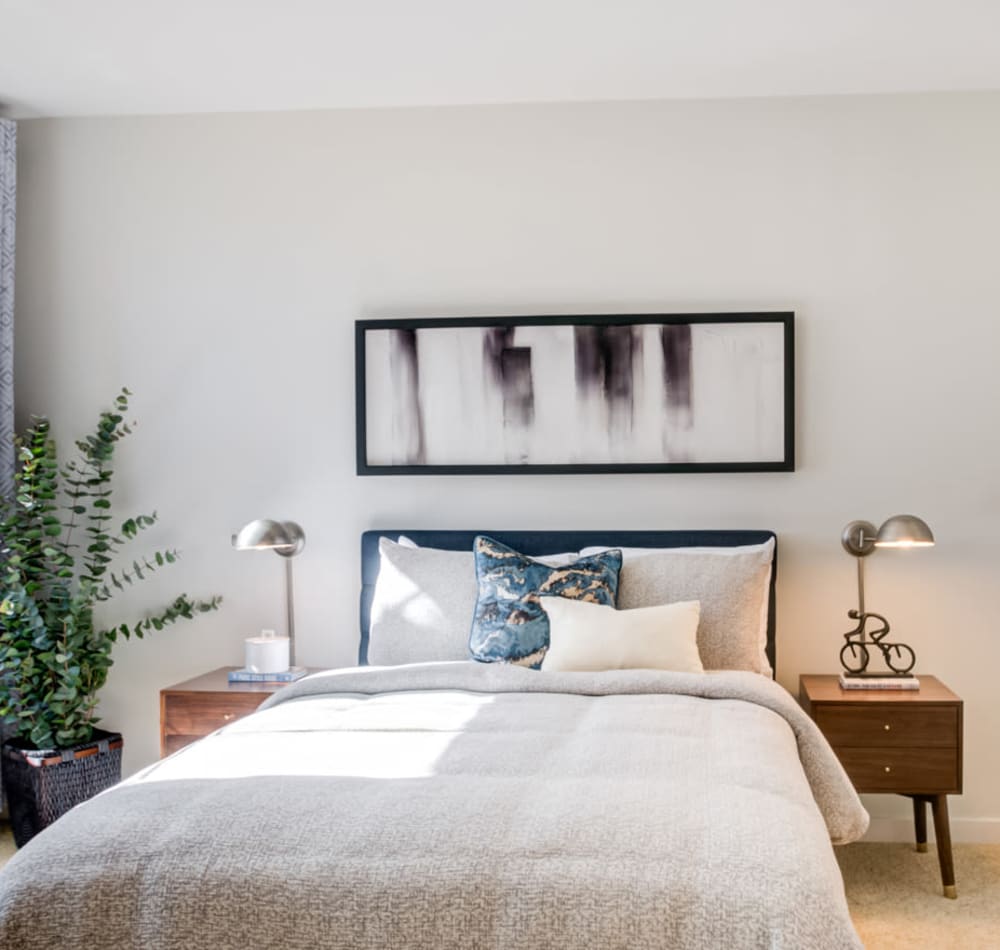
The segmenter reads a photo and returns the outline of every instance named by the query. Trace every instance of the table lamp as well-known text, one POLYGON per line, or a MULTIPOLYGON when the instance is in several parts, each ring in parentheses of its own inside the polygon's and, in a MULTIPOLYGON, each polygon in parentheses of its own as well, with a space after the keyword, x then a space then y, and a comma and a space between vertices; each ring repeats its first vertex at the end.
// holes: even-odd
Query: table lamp
POLYGON ((294 668, 295 659, 292 558, 303 550, 305 542, 304 530, 296 523, 290 521, 280 522, 269 519, 259 519, 249 523, 232 537, 232 546, 238 550, 271 550, 286 559, 286 603, 289 644, 289 662, 294 668))
POLYGON ((905 643, 891 643, 886 638, 891 627, 883 615, 865 611, 864 588, 864 559, 877 548, 918 548, 934 546, 935 540, 932 531, 924 521, 915 515, 893 515, 877 529, 871 522, 860 520, 851 521, 842 531, 841 542, 846 551, 857 558, 858 590, 858 609, 848 611, 848 616, 859 622, 856 627, 844 635, 845 643, 839 654, 847 678, 882 677, 911 677, 915 659, 915 652, 905 643), (872 648, 879 650, 890 673, 869 673, 867 669, 872 648), (879 625, 876 629, 865 630, 870 619, 879 625))

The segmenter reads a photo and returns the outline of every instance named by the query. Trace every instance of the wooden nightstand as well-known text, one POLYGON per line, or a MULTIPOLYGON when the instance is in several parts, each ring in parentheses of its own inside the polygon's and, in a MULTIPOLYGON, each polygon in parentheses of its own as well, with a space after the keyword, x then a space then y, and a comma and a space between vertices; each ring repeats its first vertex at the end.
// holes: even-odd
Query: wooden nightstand
POLYGON ((224 667, 161 690, 160 695, 160 749, 162 758, 226 725, 255 711, 261 703, 285 684, 261 683, 228 684, 227 674, 237 667, 224 667))
POLYGON ((841 690, 836 675, 801 675, 800 680, 800 703, 826 736, 859 793, 898 793, 912 798, 917 851, 927 851, 926 804, 931 804, 945 897, 957 897, 954 873, 946 795, 962 792, 963 701, 933 676, 919 675, 920 690, 841 690))

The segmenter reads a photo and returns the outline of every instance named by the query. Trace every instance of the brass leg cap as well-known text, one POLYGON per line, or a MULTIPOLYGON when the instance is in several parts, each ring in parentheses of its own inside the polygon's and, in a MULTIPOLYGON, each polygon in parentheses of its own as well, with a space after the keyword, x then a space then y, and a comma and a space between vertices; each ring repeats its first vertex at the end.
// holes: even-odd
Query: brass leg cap
POLYGON ((918 853, 926 853, 928 850, 928 842, 917 842, 915 849, 918 853))
POLYGON ((943 888, 944 897, 951 899, 957 899, 957 889, 956 885, 944 885, 943 888))

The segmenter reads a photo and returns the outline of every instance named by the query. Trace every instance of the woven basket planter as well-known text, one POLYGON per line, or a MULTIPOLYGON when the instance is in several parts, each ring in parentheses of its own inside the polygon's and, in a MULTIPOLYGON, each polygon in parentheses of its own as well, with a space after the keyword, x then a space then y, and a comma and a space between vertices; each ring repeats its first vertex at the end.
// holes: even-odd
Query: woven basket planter
POLYGON ((123 740, 121 735, 95 729, 89 742, 63 749, 37 750, 29 748, 23 740, 11 739, 2 744, 2 773, 3 785, 16 844, 20 848, 39 832, 75 806, 120 781, 123 740))

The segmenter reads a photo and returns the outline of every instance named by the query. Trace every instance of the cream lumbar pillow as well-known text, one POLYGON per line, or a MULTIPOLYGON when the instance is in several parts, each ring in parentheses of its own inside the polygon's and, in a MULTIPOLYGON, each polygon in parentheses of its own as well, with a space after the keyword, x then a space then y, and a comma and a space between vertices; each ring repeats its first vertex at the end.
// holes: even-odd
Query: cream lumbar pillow
POLYGON ((550 644, 541 666, 542 671, 595 671, 619 669, 658 669, 682 672, 704 672, 697 645, 697 633, 701 603, 692 601, 623 610, 612 607, 558 597, 541 597, 540 602, 548 616, 550 627, 550 644))

